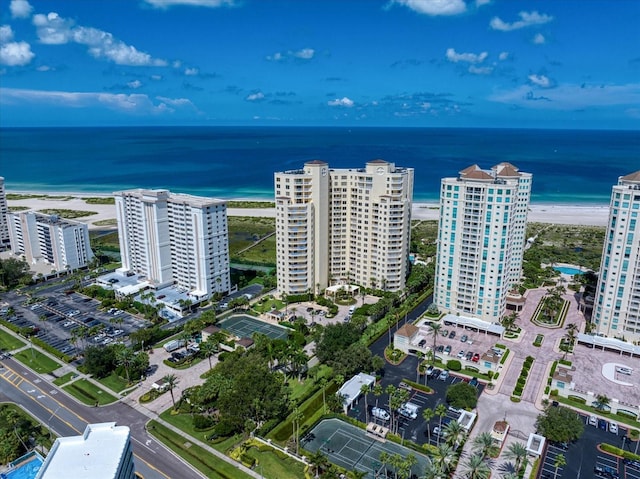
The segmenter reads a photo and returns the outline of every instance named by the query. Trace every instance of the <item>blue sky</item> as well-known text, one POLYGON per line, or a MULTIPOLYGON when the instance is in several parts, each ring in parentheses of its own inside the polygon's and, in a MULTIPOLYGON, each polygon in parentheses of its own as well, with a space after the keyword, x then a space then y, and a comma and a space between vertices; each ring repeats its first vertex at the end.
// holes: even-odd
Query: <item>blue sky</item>
POLYGON ((276 125, 483 127, 639 129, 640 123, 640 1, 634 0, 321 0, 0 0, 0 126, 119 125, 276 125))

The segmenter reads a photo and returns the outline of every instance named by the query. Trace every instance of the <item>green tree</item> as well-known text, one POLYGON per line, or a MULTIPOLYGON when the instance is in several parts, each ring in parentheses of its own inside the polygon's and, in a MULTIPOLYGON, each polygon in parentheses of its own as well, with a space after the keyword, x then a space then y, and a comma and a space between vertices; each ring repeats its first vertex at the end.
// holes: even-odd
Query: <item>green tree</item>
POLYGON ((497 448, 494 442, 494 440, 490 432, 482 432, 473 439, 473 451, 483 459, 490 457, 496 452, 497 448))
POLYGON ((596 396, 596 400, 593 403, 594 407, 599 410, 605 410, 609 408, 610 398, 603 394, 601 394, 596 396))
POLYGON ((458 445, 464 441, 467 435, 466 429, 457 421, 452 421, 444 427, 443 436, 445 443, 455 448, 458 445))
POLYGON ((489 479, 491 472, 491 470, 485 461, 483 456, 479 454, 474 454, 463 464, 464 470, 464 477, 468 479, 489 479))
POLYGON ((526 464, 527 455, 527 451, 526 447, 523 443, 519 442, 514 442, 509 445, 505 454, 506 458, 515 462, 515 469, 516 473, 519 472, 521 467, 526 464))
POLYGON ((558 454, 555 459, 553 464, 555 469, 554 474, 554 479, 558 478, 557 477, 558 471, 559 469, 567 464, 565 456, 562 454, 558 454))
POLYGON ((360 333, 357 328, 349 323, 337 323, 328 325, 323 328, 321 335, 316 344, 316 356, 321 363, 328 364, 332 361, 351 345, 359 341, 360 333))
POLYGON ((430 443, 431 439, 430 435, 431 433, 431 429, 429 425, 430 421, 432 420, 435 415, 435 413, 433 409, 429 408, 424 408, 422 414, 424 421, 425 419, 426 425, 426 431, 428 436, 428 440, 430 443))
POLYGON ((13 288, 21 284, 28 284, 31 280, 30 268, 27 262, 14 258, 10 258, 6 259, 0 259, 0 286, 1 286, 7 289, 13 288))
POLYGON ((474 408, 477 403, 477 392, 476 388, 465 382, 459 382, 448 387, 446 394, 446 398, 448 403, 455 408, 470 409, 474 408))
POLYGON ((445 415, 446 415, 447 411, 447 406, 441 403, 436 406, 435 413, 439 418, 439 428, 440 434, 439 432, 437 442, 439 445, 440 441, 440 438, 442 434, 442 420, 445 415))
POLYGON ((370 390, 369 386, 365 384, 363 384, 360 389, 360 392, 364 398, 365 402, 365 422, 367 423, 369 422, 368 415, 368 404, 367 397, 370 390))
POLYGON ((166 375, 162 378, 163 383, 165 384, 171 395, 173 406, 174 411, 175 409, 175 400, 173 391, 177 385, 179 381, 176 375, 171 373, 166 375))
POLYGON ((448 476, 455 466, 458 455, 454 448, 446 443, 443 443, 438 445, 435 451, 433 452, 432 461, 441 475, 436 476, 439 478, 449 477, 448 476))
POLYGON ((130 368, 133 363, 135 358, 135 354, 131 348, 125 347, 116 350, 116 357, 115 355, 116 364, 123 367, 126 375, 127 383, 131 383, 130 376, 130 368))
POLYGON ((565 407, 551 406, 547 406, 542 414, 539 415, 536 421, 536 426, 537 432, 551 441, 560 442, 570 442, 579 438, 584 430, 584 424, 578 415, 573 411, 565 407))
POLYGON ((439 335, 442 328, 442 324, 441 323, 433 322, 429 322, 428 325, 430 329, 430 333, 433 337, 433 347, 432 351, 433 351, 431 363, 433 366, 435 359, 435 354, 437 347, 437 339, 439 335))
POLYGON ((211 358, 218 350, 218 346, 214 341, 210 341, 211 338, 210 338, 200 344, 200 350, 207 358, 209 362, 209 368, 212 368, 211 358))

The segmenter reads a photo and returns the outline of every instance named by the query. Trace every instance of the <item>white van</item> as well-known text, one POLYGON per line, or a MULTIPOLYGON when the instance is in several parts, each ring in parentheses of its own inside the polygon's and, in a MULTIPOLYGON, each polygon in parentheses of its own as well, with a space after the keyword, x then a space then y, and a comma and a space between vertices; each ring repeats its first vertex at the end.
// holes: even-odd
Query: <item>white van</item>
POLYGON ((631 375, 633 370, 630 368, 622 366, 616 366, 616 372, 627 375, 631 375))
POLYGON ((419 409, 419 406, 410 402, 406 402, 399 408, 398 413, 403 416, 410 419, 414 420, 417 418, 417 414, 419 409))
POLYGON ((353 315, 354 312, 356 308, 355 304, 354 306, 349 307, 349 315, 353 315))

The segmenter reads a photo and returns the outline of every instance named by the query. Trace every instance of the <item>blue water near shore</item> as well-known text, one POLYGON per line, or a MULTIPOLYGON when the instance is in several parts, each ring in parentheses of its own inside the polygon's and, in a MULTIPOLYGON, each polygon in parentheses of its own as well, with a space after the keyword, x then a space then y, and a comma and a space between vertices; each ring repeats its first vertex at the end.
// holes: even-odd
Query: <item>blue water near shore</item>
POLYGON ((175 191, 224 198, 273 198, 273 172, 300 168, 307 160, 322 159, 334 168, 361 167, 369 160, 380 158, 415 170, 414 200, 419 201, 437 201, 440 178, 455 175, 464 168, 477 162, 484 169, 505 160, 534 175, 532 202, 578 204, 608 204, 611 188, 619 176, 640 170, 640 134, 635 131, 587 131, 565 130, 376 128, 161 127, 107 128, 0 128, 0 176, 5 176, 7 190, 60 191, 106 193, 128 188, 167 188, 175 191))

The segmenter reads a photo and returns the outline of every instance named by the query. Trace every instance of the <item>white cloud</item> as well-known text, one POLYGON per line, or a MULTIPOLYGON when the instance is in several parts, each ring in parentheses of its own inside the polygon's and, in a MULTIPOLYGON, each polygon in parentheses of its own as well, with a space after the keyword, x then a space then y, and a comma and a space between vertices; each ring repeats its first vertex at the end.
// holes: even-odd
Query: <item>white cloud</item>
POLYGON ((54 70, 52 67, 45 65, 41 65, 36 68, 37 71, 42 72, 46 72, 54 70))
POLYGON ((441 15, 455 15, 463 13, 466 11, 466 5, 464 0, 392 0, 392 4, 395 3, 405 6, 418 13, 434 16, 441 15))
POLYGON ((11 42, 0 45, 0 64, 11 66, 19 66, 26 65, 31 62, 35 55, 31 50, 29 44, 25 42, 11 42))
POLYGON ((501 52, 499 55, 499 59, 500 61, 504 61, 508 59, 510 55, 509 54, 509 53, 505 51, 506 52, 501 52))
POLYGON ((347 97, 342 97, 344 98, 327 101, 329 106, 334 106, 350 108, 354 106, 354 101, 350 99, 347 97))
POLYGON ((492 73, 493 71, 493 67, 487 66, 483 67, 479 67, 474 65, 470 65, 468 69, 469 72, 473 74, 483 75, 487 75, 492 73))
POLYGON ((545 37, 541 33, 537 33, 534 37, 533 39, 533 43, 536 44, 544 44, 546 41, 545 37))
POLYGON ((308 60, 312 59, 315 53, 314 49, 309 48, 305 48, 303 49, 293 53, 293 55, 297 58, 308 60))
POLYGON ((139 51, 134 47, 114 38, 112 34, 92 27, 74 26, 73 20, 61 18, 56 12, 52 12, 47 15, 40 14, 34 15, 33 22, 37 29, 37 33, 41 42, 47 44, 62 44, 73 42, 89 47, 89 53, 96 58, 105 58, 119 65, 138 66, 164 66, 168 63, 164 60, 152 58, 149 54, 139 51))
POLYGON ((286 52, 277 52, 272 55, 269 55, 265 58, 269 61, 284 61, 293 59, 296 60, 312 60, 315 54, 315 50, 311 48, 304 48, 296 51, 290 50, 286 52))
POLYGON ((184 72, 185 75, 188 76, 194 76, 198 75, 199 71, 198 68, 186 68, 184 72))
POLYGON ((155 98, 166 104, 168 104, 174 107, 189 107, 196 108, 194 104, 188 99, 184 98, 180 98, 174 99, 162 96, 158 96, 155 98))
POLYGON ((12 40, 14 35, 12 29, 10 25, 3 25, 1 26, 0 27, 0 43, 4 43, 8 42, 12 40))
POLYGON ((634 106, 640 104, 640 82, 635 84, 586 86, 574 84, 566 84, 560 85, 553 89, 545 90, 539 94, 533 92, 530 86, 523 85, 513 90, 496 93, 488 98, 492 101, 539 109, 566 110, 582 109, 593 107, 605 107, 619 105, 625 105, 634 106))
POLYGON ((260 91, 249 94, 245 99, 247 101, 260 101, 264 99, 265 97, 264 93, 260 91))
POLYGON ((147 3, 157 8, 161 8, 165 9, 175 5, 204 7, 213 8, 217 8, 225 5, 232 6, 234 5, 234 0, 143 0, 147 3))
POLYGON ((480 7, 488 4, 491 3, 491 0, 476 0, 476 7, 480 7))
POLYGON ((150 78, 157 81, 162 79, 163 78, 162 75, 158 75, 154 74, 155 75, 151 75, 150 78))
POLYGON ((10 8, 11 14, 13 18, 28 18, 30 15, 33 8, 27 0, 12 0, 10 4, 10 8))
POLYGON ((520 20, 510 23, 505 22, 498 17, 494 17, 490 22, 491 29, 502 31, 510 31, 519 29, 534 25, 540 25, 545 24, 553 20, 552 16, 545 14, 541 14, 536 11, 528 12, 523 11, 518 14, 520 20))
POLYGON ((544 75, 540 75, 532 74, 528 76, 529 81, 533 84, 540 87, 544 88, 548 88, 552 86, 552 83, 550 79, 544 75))
POLYGON ((488 54, 487 52, 483 52, 479 54, 469 53, 458 53, 452 48, 448 48, 446 52, 446 56, 449 61, 454 63, 461 62, 465 62, 474 64, 481 63, 487 58, 488 54))
POLYGON ((132 114, 158 114, 175 111, 167 107, 167 102, 174 106, 187 105, 194 106, 189 100, 157 97, 163 103, 155 104, 146 94, 118 94, 98 92, 75 92, 35 90, 4 88, 0 88, 0 103, 9 104, 21 104, 30 103, 45 104, 62 107, 73 108, 80 108, 103 107, 109 109, 132 114))
POLYGON ((132 89, 137 89, 143 86, 142 82, 139 80, 134 80, 132 81, 127 83, 127 86, 132 89))

